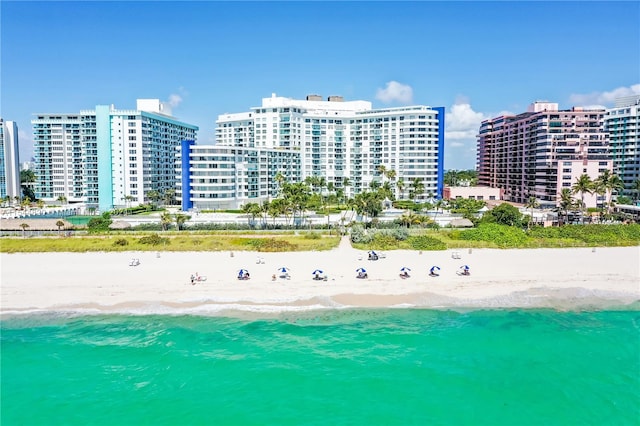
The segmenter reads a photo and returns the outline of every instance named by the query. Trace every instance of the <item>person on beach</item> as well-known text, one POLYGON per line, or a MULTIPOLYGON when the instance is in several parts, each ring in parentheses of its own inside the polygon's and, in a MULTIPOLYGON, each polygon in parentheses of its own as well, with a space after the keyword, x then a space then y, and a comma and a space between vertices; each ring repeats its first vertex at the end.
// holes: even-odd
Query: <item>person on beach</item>
POLYGON ((195 277, 192 273, 190 278, 191 280, 191 285, 195 285, 195 277))

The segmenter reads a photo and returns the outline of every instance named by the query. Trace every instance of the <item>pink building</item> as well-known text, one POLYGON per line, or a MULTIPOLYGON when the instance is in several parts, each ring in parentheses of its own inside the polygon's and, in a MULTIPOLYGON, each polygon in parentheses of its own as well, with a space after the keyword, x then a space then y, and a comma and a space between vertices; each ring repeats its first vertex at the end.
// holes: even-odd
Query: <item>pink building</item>
MULTIPOLYGON (((576 107, 569 110, 558 110, 558 103, 536 102, 529 107, 527 112, 512 116, 502 116, 483 121, 479 129, 477 157, 478 185, 504 189, 504 200, 524 204, 533 195, 543 207, 557 206, 562 188, 571 189, 580 175, 587 174, 593 181, 605 170, 612 170, 612 161, 609 146, 609 136, 604 130, 605 110, 586 110, 576 107)), ((584 193, 584 200, 587 207, 595 207, 603 203, 605 198, 584 193)), ((581 195, 576 193, 575 198, 580 199, 581 195)))
POLYGON ((498 201, 503 199, 503 190, 499 188, 484 187, 478 186, 462 186, 452 187, 446 186, 443 191, 443 199, 456 199, 456 198, 473 199, 487 201, 498 201))

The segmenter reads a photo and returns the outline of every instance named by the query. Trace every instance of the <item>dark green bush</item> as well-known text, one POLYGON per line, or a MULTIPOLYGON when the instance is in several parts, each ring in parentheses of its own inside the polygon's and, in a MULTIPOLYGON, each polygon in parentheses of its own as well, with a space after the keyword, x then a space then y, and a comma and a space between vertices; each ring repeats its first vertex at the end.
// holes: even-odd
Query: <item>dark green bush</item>
POLYGON ((460 231, 460 240, 473 241, 483 241, 492 242, 501 247, 511 247, 524 246, 529 239, 524 230, 518 227, 514 226, 501 225, 493 223, 482 223, 477 228, 460 231))
POLYGON ((113 244, 115 246, 125 246, 129 244, 127 239, 123 238, 119 238, 115 240, 113 244))
POLYGON ((410 236, 407 241, 413 249, 420 250, 446 250, 447 248, 445 243, 435 238, 427 236, 410 236))
POLYGON ((139 243, 144 244, 154 245, 154 246, 162 244, 170 244, 170 239, 161 237, 157 234, 152 234, 154 235, 145 236, 139 239, 139 243))
POLYGON ((539 227, 533 228, 527 234, 534 238, 543 238, 548 239, 552 238, 578 240, 587 244, 602 245, 615 245, 622 242, 633 243, 640 243, 640 224, 613 225, 597 224, 588 224, 586 225, 567 225, 559 227, 551 227, 543 228, 539 227))

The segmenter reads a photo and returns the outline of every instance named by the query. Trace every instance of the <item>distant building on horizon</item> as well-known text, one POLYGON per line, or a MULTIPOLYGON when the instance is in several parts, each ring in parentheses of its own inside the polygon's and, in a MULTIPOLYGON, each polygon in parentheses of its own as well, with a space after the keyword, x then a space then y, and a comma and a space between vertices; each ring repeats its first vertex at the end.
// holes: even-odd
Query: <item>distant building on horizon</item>
POLYGON ((634 182, 640 180, 640 95, 617 98, 614 107, 607 109, 604 119, 604 129, 609 135, 613 165, 613 172, 623 180, 624 188, 620 194, 633 198, 635 194, 633 188, 634 182))
POLYGON ((309 95, 304 100, 273 96, 262 99, 261 106, 252 108, 247 112, 220 115, 216 122, 216 143, 214 147, 183 146, 182 181, 179 191, 183 200, 183 209, 191 205, 197 208, 236 208, 248 202, 261 202, 277 196, 278 186, 273 177, 284 167, 290 182, 304 181, 308 177, 324 178, 326 185, 351 196, 369 189, 371 184, 404 181, 407 191, 414 180, 423 184, 424 191, 415 198, 422 201, 432 197, 442 198, 443 184, 444 138, 444 107, 434 108, 422 105, 380 109, 373 109, 370 101, 345 101, 341 96, 330 96, 325 99, 317 95, 309 95), (193 158, 209 158, 199 165, 184 162, 186 156, 193 158), (189 178, 184 173, 188 163, 191 168, 189 178), (387 176, 380 174, 381 169, 394 172, 387 176), (204 172, 200 169, 208 169, 206 176, 196 174, 204 172), (211 160, 215 158, 227 159, 221 162, 211 160))
MULTIPOLYGON (((525 113, 491 118, 481 123, 477 140, 477 157, 478 185, 504 189, 504 200, 524 204, 534 196, 543 207, 557 206, 562 188, 571 189, 577 178, 586 173, 593 181, 605 170, 613 171, 608 135, 604 128, 605 109, 587 110, 577 107, 567 110, 558 110, 558 104, 549 102, 533 102, 525 113)), ((601 206, 606 200, 602 195, 585 193, 584 200, 587 207, 601 206)))
POLYGON ((150 191, 175 191, 178 180, 175 172, 177 155, 183 140, 196 140, 198 127, 182 122, 171 116, 169 107, 157 99, 137 99, 136 110, 118 110, 112 105, 97 105, 94 110, 85 110, 72 114, 36 114, 32 121, 36 164, 36 197, 52 202, 64 197, 69 203, 85 203, 88 208, 106 211, 119 206, 143 204, 150 201, 148 195, 150 191))
POLYGON ((19 143, 18 128, 16 122, 12 121, 5 121, 0 117, 0 199, 5 200, 8 196, 11 200, 22 197, 20 174, 19 143))

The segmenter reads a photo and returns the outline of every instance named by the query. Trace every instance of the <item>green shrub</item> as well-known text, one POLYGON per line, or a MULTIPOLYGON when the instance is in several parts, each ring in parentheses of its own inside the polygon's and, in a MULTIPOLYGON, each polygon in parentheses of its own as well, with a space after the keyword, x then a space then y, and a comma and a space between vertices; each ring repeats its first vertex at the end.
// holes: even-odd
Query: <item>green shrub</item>
POLYGON ((421 235, 423 236, 412 236, 408 238, 408 242, 411 247, 416 250, 446 250, 447 248, 446 244, 440 240, 432 237, 421 235))
POLYGON ((161 237, 157 234, 152 234, 154 235, 145 236, 139 239, 139 243, 144 244, 155 245, 153 246, 164 244, 169 244, 170 242, 169 238, 165 238, 161 237))
POLYGON ((108 231, 110 226, 112 222, 110 214, 106 212, 99 217, 95 217, 91 219, 87 223, 87 227, 90 232, 104 232, 108 231))
POLYGON ((567 225, 559 227, 551 227, 543 228, 537 227, 530 230, 528 234, 533 238, 537 238, 552 239, 550 238, 577 240, 592 245, 615 245, 621 242, 636 243, 640 242, 640 224, 615 225, 593 224, 585 225, 567 225))
POLYGON ((399 242, 393 235, 389 233, 385 233, 377 232, 373 236, 371 243, 374 248, 379 249, 390 249, 399 247, 399 242))
POLYGON ((321 235, 319 233, 315 232, 307 232, 305 233, 304 233, 303 237, 307 239, 320 239, 321 237, 321 235))
POLYGON ((511 247, 524 246, 529 239, 524 230, 515 226, 500 225, 495 223, 482 223, 477 228, 461 231, 460 239, 470 241, 485 241, 492 242, 501 247, 511 247))
POLYGON ((369 243, 372 239, 372 235, 365 230, 363 226, 358 224, 359 225, 354 225, 351 229, 351 243, 369 243))
POLYGON ((123 238, 119 238, 115 240, 113 244, 115 246, 127 246, 129 243, 127 239, 123 238))

